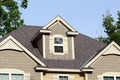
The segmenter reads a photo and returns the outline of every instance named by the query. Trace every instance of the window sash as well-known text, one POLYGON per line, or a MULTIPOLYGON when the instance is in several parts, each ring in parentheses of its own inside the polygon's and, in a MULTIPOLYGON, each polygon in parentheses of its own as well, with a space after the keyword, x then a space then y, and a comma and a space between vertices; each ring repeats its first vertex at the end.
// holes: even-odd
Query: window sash
POLYGON ((59 80, 68 80, 68 76, 59 76, 59 80))
POLYGON ((114 80, 114 76, 104 76, 104 80, 114 80))
POLYGON ((11 74, 11 80, 24 80, 23 75, 24 74, 11 74))
POLYGON ((120 77, 116 77, 116 80, 120 80, 120 77))
POLYGON ((120 76, 103 76, 103 80, 120 80, 120 76))
POLYGON ((24 80, 24 74, 20 74, 14 73, 16 74, 10 73, 0 73, 0 80, 24 80))
POLYGON ((63 46, 54 46, 55 51, 54 49, 54 51, 57 53, 63 53, 63 46))
POLYGON ((61 37, 54 37, 54 44, 63 44, 63 38, 61 37))
POLYGON ((63 53, 64 52, 63 48, 64 50, 63 45, 63 37, 54 37, 54 53, 63 53), (59 43, 59 41, 60 41, 60 42, 59 43))
POLYGON ((0 80, 9 80, 9 74, 4 73, 0 73, 0 80))

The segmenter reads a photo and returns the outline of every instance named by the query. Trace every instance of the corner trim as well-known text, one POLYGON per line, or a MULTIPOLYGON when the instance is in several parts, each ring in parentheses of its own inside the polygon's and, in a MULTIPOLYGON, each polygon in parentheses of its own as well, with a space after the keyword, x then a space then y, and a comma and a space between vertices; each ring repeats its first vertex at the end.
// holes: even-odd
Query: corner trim
POLYGON ((74 45, 74 37, 72 37, 72 58, 75 59, 75 51, 74 48, 75 50, 74 45))
POLYGON ((43 80, 43 72, 40 72, 40 80, 43 80))
POLYGON ((88 75, 89 74, 85 73, 85 80, 88 80, 88 75))
POLYGON ((45 50, 45 35, 42 35, 43 43, 43 58, 46 58, 46 56, 45 53, 46 55, 45 50))

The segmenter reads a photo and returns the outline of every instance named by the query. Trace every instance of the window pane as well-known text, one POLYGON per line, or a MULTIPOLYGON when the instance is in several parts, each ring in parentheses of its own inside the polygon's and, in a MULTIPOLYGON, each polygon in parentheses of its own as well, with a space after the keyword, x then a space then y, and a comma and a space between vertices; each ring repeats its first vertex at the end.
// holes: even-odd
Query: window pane
POLYGON ((63 80, 63 76, 59 76, 59 80, 63 80))
POLYGON ((59 80, 68 80, 68 76, 59 76, 59 80))
POLYGON ((64 76, 64 80, 68 80, 68 76, 64 76))
POLYGON ((63 46, 56 46, 54 47, 55 51, 55 52, 62 53, 63 53, 63 46))
POLYGON ((114 77, 108 76, 104 76, 104 80, 114 80, 114 77))
POLYGON ((55 37, 54 39, 54 43, 57 44, 63 44, 63 39, 59 37, 55 37))
POLYGON ((109 80, 114 80, 114 77, 109 77, 109 80))
POLYGON ((108 80, 108 77, 104 77, 104 80, 108 80))
POLYGON ((120 80, 120 77, 116 77, 116 80, 120 80))
POLYGON ((11 77, 12 80, 23 80, 23 74, 12 74, 11 77))
POLYGON ((9 75, 7 74, 0 74, 0 80, 9 80, 9 75))

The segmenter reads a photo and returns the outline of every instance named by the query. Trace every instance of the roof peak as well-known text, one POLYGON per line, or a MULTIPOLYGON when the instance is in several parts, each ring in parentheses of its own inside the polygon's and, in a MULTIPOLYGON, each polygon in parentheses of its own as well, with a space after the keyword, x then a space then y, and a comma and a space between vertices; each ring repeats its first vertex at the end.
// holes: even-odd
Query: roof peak
POLYGON ((76 32, 76 30, 69 24, 60 16, 59 15, 52 20, 45 26, 41 29, 49 29, 51 25, 58 21, 63 23, 66 27, 72 31, 76 32))

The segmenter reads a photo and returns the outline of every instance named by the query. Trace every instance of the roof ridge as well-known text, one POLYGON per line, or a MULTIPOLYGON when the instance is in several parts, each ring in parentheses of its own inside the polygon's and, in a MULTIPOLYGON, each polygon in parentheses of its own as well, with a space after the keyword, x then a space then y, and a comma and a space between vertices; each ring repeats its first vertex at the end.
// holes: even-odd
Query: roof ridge
POLYGON ((27 25, 25 24, 21 27, 44 27, 44 26, 32 25, 27 25))

